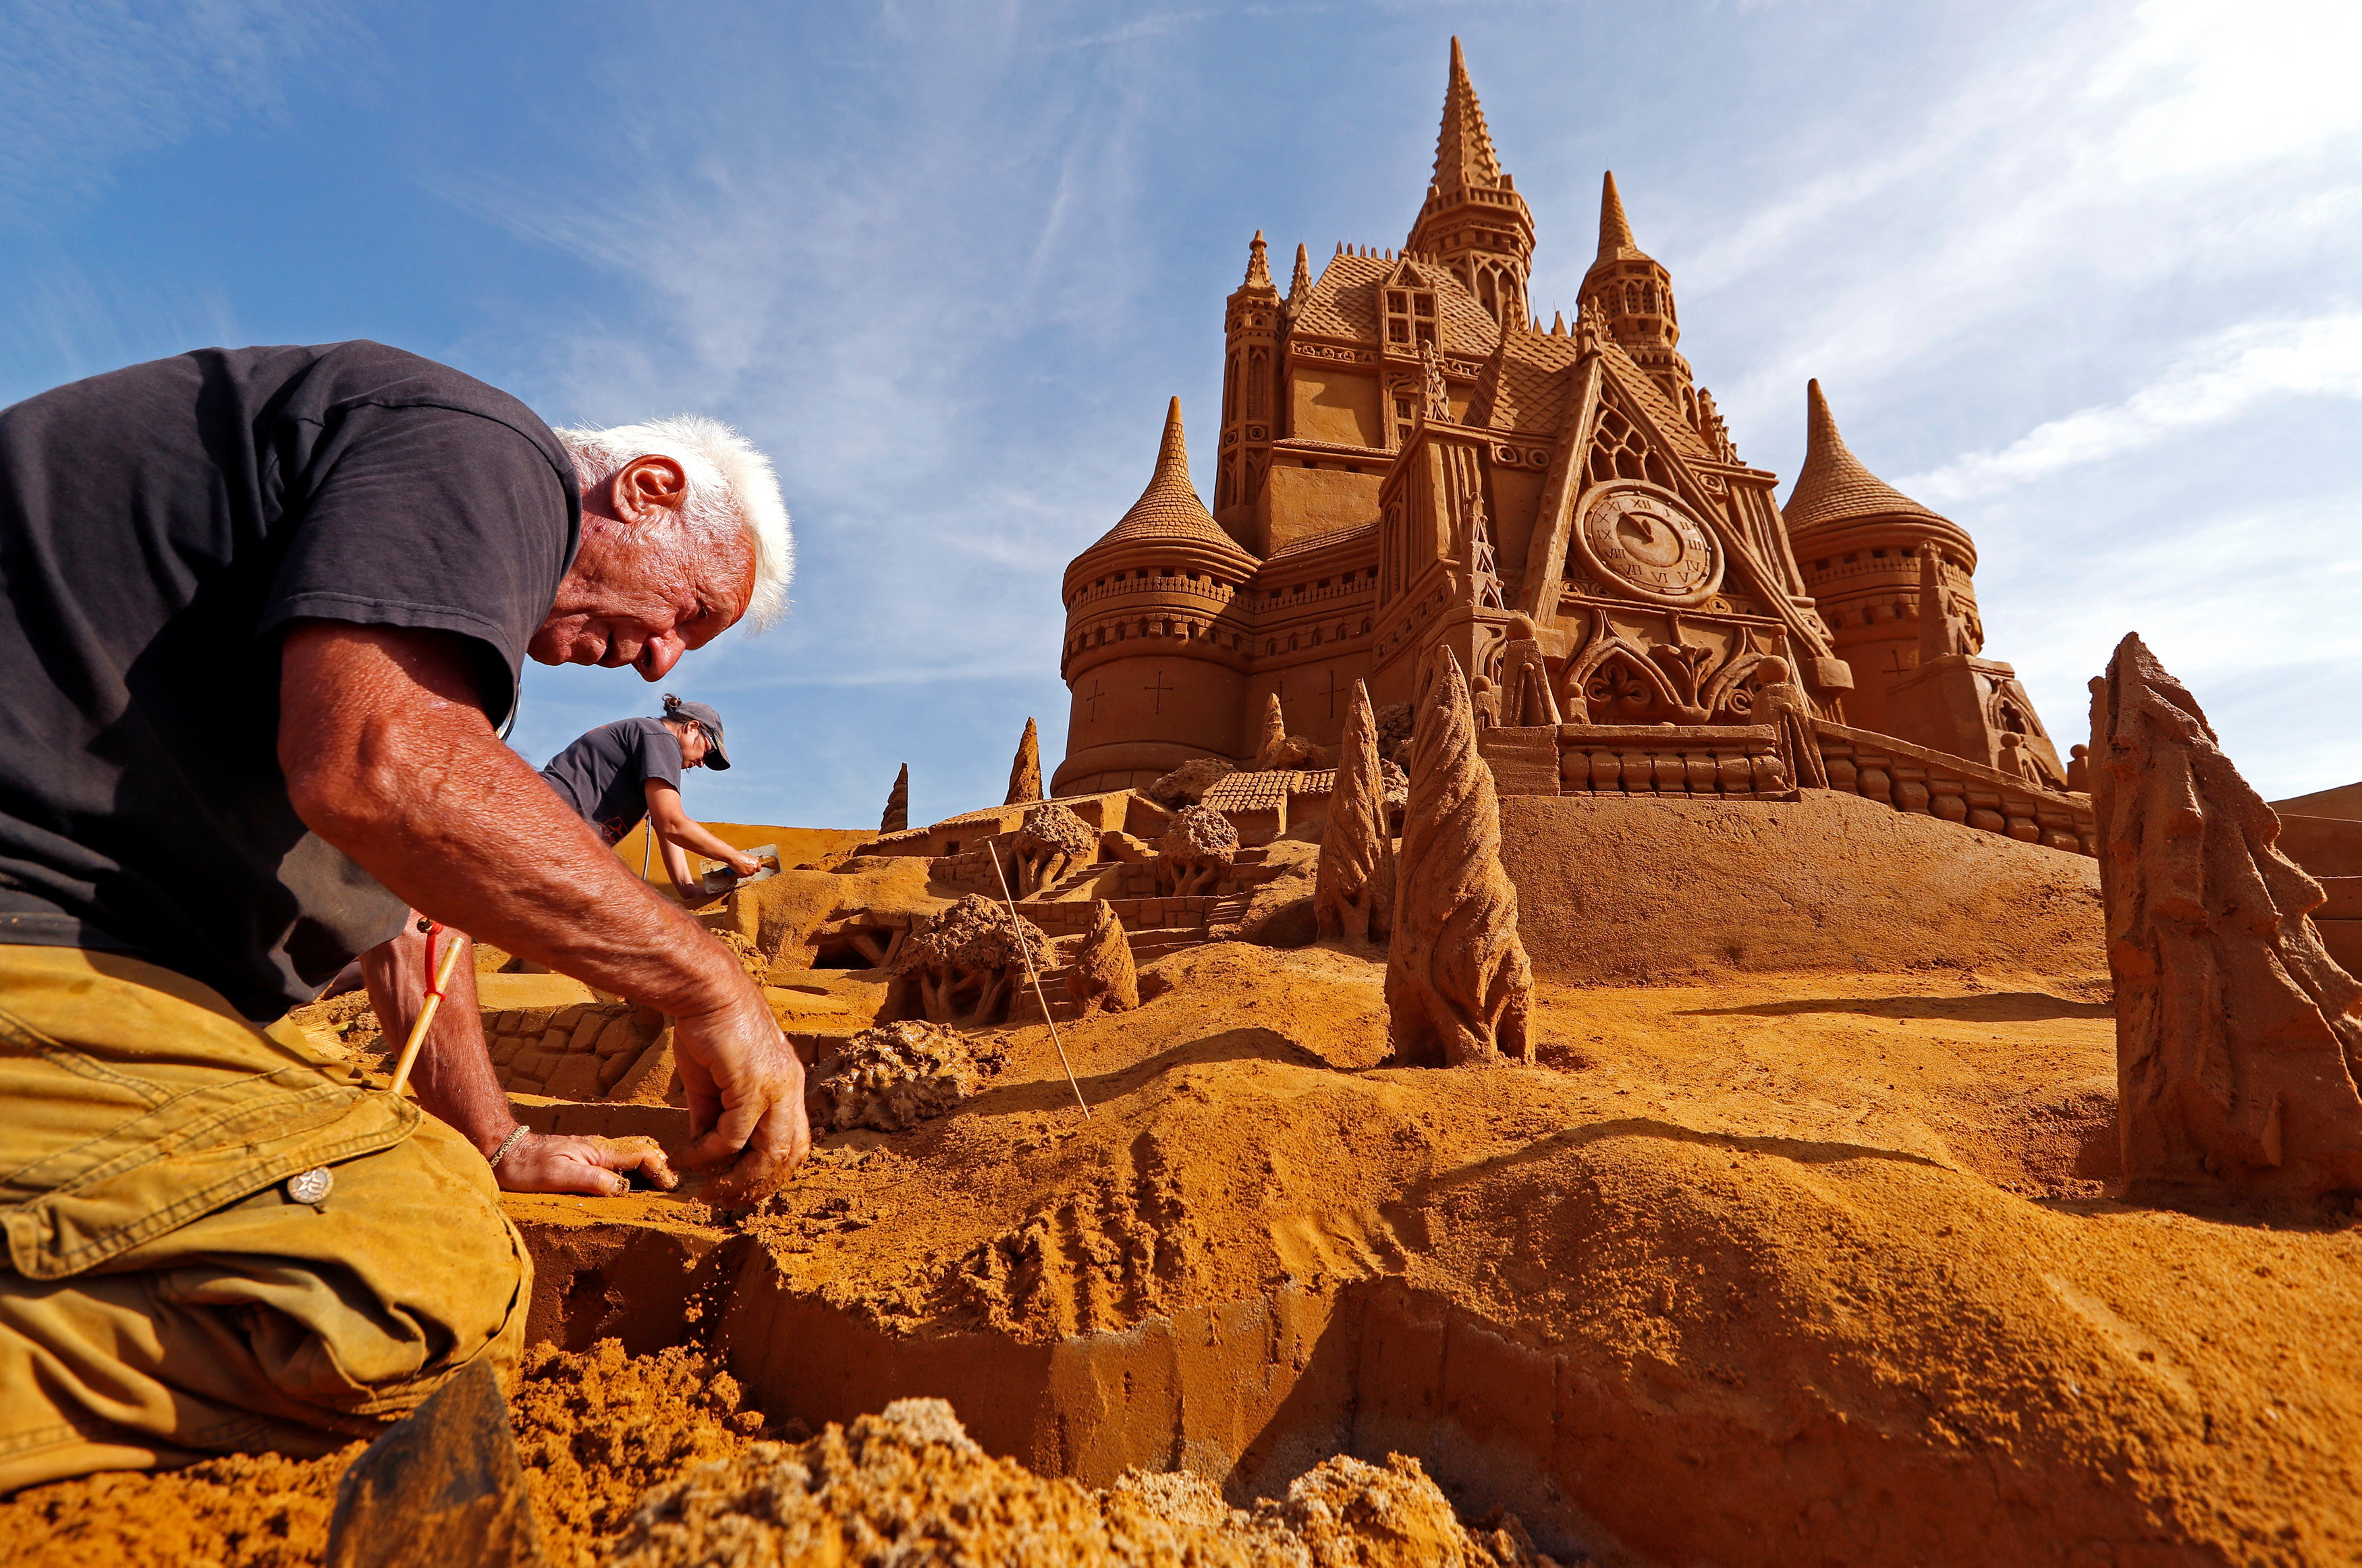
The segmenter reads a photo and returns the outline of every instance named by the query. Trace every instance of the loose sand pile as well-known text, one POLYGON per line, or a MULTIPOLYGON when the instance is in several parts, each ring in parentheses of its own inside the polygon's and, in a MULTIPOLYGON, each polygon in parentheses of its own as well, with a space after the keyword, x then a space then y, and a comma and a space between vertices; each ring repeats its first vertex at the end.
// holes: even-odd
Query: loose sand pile
MULTIPOLYGON (((735 1380, 697 1353, 677 1349, 633 1359, 610 1341, 581 1355, 530 1347, 510 1396, 513 1426, 544 1545, 553 1568, 588 1568, 601 1561, 601 1544, 624 1530, 645 1490, 697 1464, 734 1455, 757 1438, 777 1436, 755 1411, 742 1409, 735 1380)), ((323 1562, 337 1481, 365 1445, 358 1442, 333 1455, 304 1462, 270 1455, 219 1457, 172 1473, 105 1474, 26 1490, 0 1505, 0 1562, 29 1568, 287 1568, 323 1562)))
MULTIPOLYGON (((510 1397, 519 1451, 545 1551, 553 1568, 688 1568, 711 1564, 896 1564, 910 1568, 1115 1562, 1251 1568, 1365 1564, 1370 1568, 1546 1568, 1515 1518, 1499 1518, 1471 1531, 1413 1460, 1379 1466, 1339 1457, 1301 1478, 1287 1498, 1237 1511, 1197 1476, 1133 1474, 1098 1492, 984 1454, 943 1401, 912 1400, 810 1438, 793 1422, 781 1431, 742 1405, 738 1383, 699 1354, 677 1349, 635 1359, 608 1341, 583 1354, 531 1349, 510 1397)), ((337 1482, 364 1444, 316 1460, 232 1455, 169 1473, 109 1474, 26 1490, 0 1506, 0 1562, 29 1568, 293 1568, 323 1562, 337 1482)))
POLYGON ((1031 1568, 1115 1563, 1151 1568, 1545 1568, 1513 1518, 1472 1533, 1415 1461, 1396 1456, 1382 1467, 1348 1457, 1332 1458, 1297 1480, 1285 1500, 1265 1500, 1251 1513, 1229 1507, 1214 1486, 1195 1475, 1129 1474, 1109 1489, 1089 1489, 984 1453, 942 1400, 907 1399, 793 1447, 765 1442, 653 1491, 610 1559, 619 1568, 704 1568, 710 1564, 1024 1564, 1031 1568))

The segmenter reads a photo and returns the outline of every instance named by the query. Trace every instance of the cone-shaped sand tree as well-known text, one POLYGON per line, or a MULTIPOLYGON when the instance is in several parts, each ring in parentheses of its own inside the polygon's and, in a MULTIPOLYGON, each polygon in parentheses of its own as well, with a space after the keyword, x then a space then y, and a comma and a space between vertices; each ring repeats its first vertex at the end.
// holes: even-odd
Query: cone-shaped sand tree
POLYGON ((1319 937, 1385 941, 1396 888, 1395 856, 1387 826, 1374 718, 1364 683, 1355 680, 1337 767, 1337 775, 1317 868, 1314 904, 1319 937))
POLYGON ((1393 1053, 1406 1066, 1454 1066, 1494 1062, 1503 1054, 1530 1061, 1528 1022, 1532 972, 1517 933, 1518 896, 1499 860, 1498 801, 1489 769, 1475 749, 1476 730, 1461 667, 1448 649, 1418 702, 1385 984, 1393 1053))
POLYGON ((1275 691, 1268 695, 1259 740, 1253 762, 1255 770, 1265 770, 1278 766, 1281 753, 1287 737, 1286 723, 1280 699, 1275 691))
POLYGON ((2125 637, 2093 690, 2092 775, 2110 966, 2114 982, 2123 1174, 2135 1184, 2221 1187, 2263 1196, 2308 1198, 2362 1189, 2362 1021, 2353 1016, 2362 988, 2327 955, 2308 915, 2325 901, 2323 887, 2275 847, 2280 821, 2229 762, 2191 694, 2161 668, 2136 635, 2125 637))
POLYGON ((1012 766, 1005 804, 1029 803, 1044 799, 1039 753, 1039 744, 1035 721, 1029 715, 1012 766))
POLYGON ((1134 958, 1120 918, 1107 900, 1096 900, 1092 922, 1067 974, 1065 983, 1069 998, 1084 1017, 1096 1010, 1120 1011, 1139 1007, 1140 1000, 1134 958))
POLYGON ((881 833, 896 833, 908 829, 908 764, 900 767, 881 817, 881 833))

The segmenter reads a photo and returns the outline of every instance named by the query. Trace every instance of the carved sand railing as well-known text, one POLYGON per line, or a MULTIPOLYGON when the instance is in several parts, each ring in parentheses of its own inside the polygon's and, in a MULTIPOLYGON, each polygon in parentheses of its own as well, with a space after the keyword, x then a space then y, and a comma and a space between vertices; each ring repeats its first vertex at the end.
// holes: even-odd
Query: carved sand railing
POLYGON ((1873 733, 1817 720, 1813 726, 1833 790, 1877 801, 1901 812, 1922 814, 2061 850, 2095 856, 2097 842, 2093 812, 2088 797, 2053 791, 1944 753, 1873 733))
MULTIPOLYGON (((1793 799, 1793 783, 1779 750, 1779 734, 1773 726, 1562 724, 1556 728, 1558 793, 1736 799, 1740 800, 1793 799)), ((1503 744, 1500 732, 1488 732, 1484 738, 1487 753, 1503 744)))

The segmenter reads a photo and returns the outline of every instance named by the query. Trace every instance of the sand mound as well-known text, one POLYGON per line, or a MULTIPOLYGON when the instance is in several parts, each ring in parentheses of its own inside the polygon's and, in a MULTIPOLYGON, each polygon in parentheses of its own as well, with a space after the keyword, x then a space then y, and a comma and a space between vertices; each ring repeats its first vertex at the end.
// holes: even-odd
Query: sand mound
MULTIPOLYGON (((579 1355, 530 1346, 510 1390, 513 1422, 546 1552, 552 1568, 590 1568, 600 1561, 600 1542, 624 1529, 646 1490, 689 1466, 732 1456, 768 1432, 758 1414, 741 1409, 738 1384, 701 1354, 678 1349, 634 1359, 610 1340, 579 1355)), ((323 1562, 337 1480, 365 1445, 356 1443, 334 1455, 304 1462, 269 1455, 226 1455, 173 1473, 106 1474, 27 1490, 0 1504, 0 1561, 17 1568, 289 1568, 323 1562)))
POLYGON ((1529 1551, 1513 1520, 1479 1537, 1467 1530, 1416 1461, 1395 1456, 1384 1468, 1349 1458, 1332 1459, 1297 1480, 1285 1500, 1262 1502, 1252 1514, 1229 1507, 1211 1485, 1195 1475, 1129 1475, 1104 1491, 1036 1475, 1016 1463, 989 1456, 968 1437, 945 1402, 908 1398, 794 1447, 768 1443, 697 1469, 650 1495, 609 1560, 618 1568, 707 1568, 707 1564, 893 1564, 900 1568, 1119 1563, 1191 1568, 1507 1568, 1551 1562, 1529 1551))

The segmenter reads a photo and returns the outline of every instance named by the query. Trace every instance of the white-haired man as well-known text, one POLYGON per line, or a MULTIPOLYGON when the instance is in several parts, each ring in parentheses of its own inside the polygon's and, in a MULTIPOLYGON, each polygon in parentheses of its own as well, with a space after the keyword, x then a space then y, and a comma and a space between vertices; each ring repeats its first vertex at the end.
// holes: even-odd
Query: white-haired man
POLYGON ((800 1070, 759 995, 727 953, 637 878, 502 741, 524 659, 634 668, 651 682, 736 621, 775 616, 791 568, 787 516, 767 461, 722 425, 697 419, 555 434, 516 399, 434 362, 373 343, 196 352, 67 385, 0 412, 0 1491, 95 1469, 173 1464, 209 1451, 273 1447, 315 1453, 378 1430, 471 1361, 513 1359, 522 1341, 529 1267, 496 1202, 498 1186, 613 1193, 634 1169, 669 1183, 661 1154, 518 1130, 487 1060, 465 964, 417 1071, 426 1119, 272 1021, 362 952, 390 1038, 403 1037, 427 986, 413 909, 669 1014, 694 1128, 690 1161, 719 1169, 707 1196, 742 1205, 777 1188, 808 1148, 800 1070))

